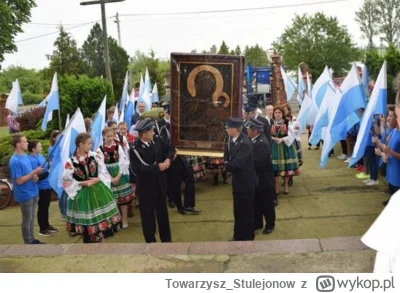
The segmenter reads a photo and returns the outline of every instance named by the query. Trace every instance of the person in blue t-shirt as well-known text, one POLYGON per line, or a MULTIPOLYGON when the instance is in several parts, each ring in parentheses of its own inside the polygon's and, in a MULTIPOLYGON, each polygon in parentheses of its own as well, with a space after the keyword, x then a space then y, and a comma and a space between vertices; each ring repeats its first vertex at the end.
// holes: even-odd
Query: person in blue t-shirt
POLYGON ((38 222, 40 229, 39 236, 52 236, 52 234, 58 232, 58 230, 49 224, 49 209, 51 198, 51 188, 48 176, 49 163, 47 162, 45 157, 41 154, 42 150, 42 144, 37 140, 29 141, 28 148, 30 153, 29 158, 31 164, 34 169, 38 167, 43 166, 44 172, 39 175, 39 180, 37 184, 39 191, 38 214, 37 213, 38 222))
POLYGON ((12 180, 13 186, 14 200, 19 203, 22 214, 22 224, 21 226, 23 239, 25 244, 41 244, 43 243, 34 238, 34 217, 39 193, 37 185, 37 181, 39 180, 39 174, 43 173, 43 168, 40 166, 35 169, 33 169, 27 154, 24 153, 28 148, 28 143, 26 137, 22 134, 17 133, 12 136, 12 145, 15 151, 11 157, 9 163, 9 168, 12 180))

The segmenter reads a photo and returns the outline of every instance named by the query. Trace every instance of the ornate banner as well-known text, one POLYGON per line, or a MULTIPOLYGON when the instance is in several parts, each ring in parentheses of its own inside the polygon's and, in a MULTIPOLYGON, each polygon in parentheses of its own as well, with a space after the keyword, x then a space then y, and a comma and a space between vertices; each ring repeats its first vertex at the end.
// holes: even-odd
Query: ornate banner
POLYGON ((186 153, 191 150, 196 154, 214 151, 222 151, 224 147, 224 140, 226 136, 225 123, 228 117, 240 117, 241 113, 244 64, 244 56, 218 55, 184 54, 172 53, 171 58, 171 106, 172 142, 179 150, 186 149, 186 153))

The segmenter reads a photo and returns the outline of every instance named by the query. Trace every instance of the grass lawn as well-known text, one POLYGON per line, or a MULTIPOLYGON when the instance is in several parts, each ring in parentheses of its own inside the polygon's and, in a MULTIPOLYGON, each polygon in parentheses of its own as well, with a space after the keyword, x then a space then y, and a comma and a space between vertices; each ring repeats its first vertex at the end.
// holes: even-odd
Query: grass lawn
POLYGON ((0 127, 0 138, 8 134, 8 127, 6 126, 2 127, 0 127))

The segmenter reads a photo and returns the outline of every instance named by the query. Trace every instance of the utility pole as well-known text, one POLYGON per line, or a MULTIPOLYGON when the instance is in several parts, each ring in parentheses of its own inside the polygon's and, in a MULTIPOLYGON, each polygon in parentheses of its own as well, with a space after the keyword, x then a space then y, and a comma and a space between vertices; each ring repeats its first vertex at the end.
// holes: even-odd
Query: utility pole
POLYGON ((103 34, 104 52, 105 66, 106 76, 112 87, 113 88, 112 78, 111 74, 109 53, 108 40, 107 30, 106 17, 105 4, 116 2, 122 2, 125 0, 96 0, 98 1, 93 1, 81 2, 80 4, 84 6, 87 5, 95 5, 99 4, 101 5, 102 25, 103 34))
POLYGON ((121 36, 120 24, 119 15, 120 14, 116 13, 116 20, 113 22, 117 23, 118 36, 119 46, 122 47, 121 36))

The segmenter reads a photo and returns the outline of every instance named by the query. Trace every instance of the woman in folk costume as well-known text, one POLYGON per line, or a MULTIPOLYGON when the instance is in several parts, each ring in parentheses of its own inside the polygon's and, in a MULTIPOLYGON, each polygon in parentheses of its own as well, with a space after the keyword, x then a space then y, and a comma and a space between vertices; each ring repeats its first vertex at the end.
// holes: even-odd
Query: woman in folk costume
POLYGON ((111 178, 111 190, 113 191, 116 202, 120 210, 122 218, 122 228, 128 228, 128 206, 134 198, 134 191, 129 181, 129 161, 122 146, 114 142, 114 133, 111 128, 105 127, 102 132, 104 142, 102 146, 100 146, 100 150, 103 155, 105 164, 108 172, 111 178))
POLYGON ((298 167, 298 158, 296 152, 295 145, 293 144, 295 137, 293 127, 289 127, 289 120, 285 119, 284 112, 281 107, 276 107, 274 110, 274 122, 271 128, 272 144, 272 159, 276 182, 275 186, 277 195, 279 192, 279 177, 284 177, 284 194, 289 194, 288 185, 290 176, 297 175, 299 174, 298 167))
POLYGON ((66 221, 67 223, 67 231, 70 232, 83 235, 83 243, 98 242, 105 242, 105 238, 112 236, 118 231, 121 218, 112 192, 109 186, 111 180, 104 163, 104 158, 100 152, 91 152, 92 142, 90 135, 86 133, 80 133, 75 139, 76 150, 72 156, 66 162, 63 174, 63 185, 68 197, 66 221))

